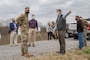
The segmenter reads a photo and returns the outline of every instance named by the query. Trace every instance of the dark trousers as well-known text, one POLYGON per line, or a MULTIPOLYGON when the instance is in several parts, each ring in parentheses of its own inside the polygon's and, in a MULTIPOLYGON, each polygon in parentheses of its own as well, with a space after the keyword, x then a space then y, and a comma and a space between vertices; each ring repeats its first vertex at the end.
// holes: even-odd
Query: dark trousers
POLYGON ((55 37, 53 33, 52 32, 48 32, 48 40, 52 40, 51 39, 52 36, 55 40, 55 37))
POLYGON ((60 47, 60 53, 65 53, 65 46, 66 48, 65 40, 65 36, 66 30, 61 30, 63 31, 58 31, 58 35, 60 47))

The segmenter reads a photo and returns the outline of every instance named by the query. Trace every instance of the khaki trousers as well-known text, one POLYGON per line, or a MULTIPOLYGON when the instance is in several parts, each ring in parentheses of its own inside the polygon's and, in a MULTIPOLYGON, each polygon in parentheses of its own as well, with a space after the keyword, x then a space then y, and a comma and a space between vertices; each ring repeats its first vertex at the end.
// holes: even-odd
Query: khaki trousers
POLYGON ((34 28, 30 28, 29 31, 29 44, 31 44, 31 41, 33 45, 36 40, 36 29, 34 28))
POLYGON ((18 37, 16 32, 12 31, 10 34, 10 45, 14 45, 13 44, 17 45, 17 39, 18 37))

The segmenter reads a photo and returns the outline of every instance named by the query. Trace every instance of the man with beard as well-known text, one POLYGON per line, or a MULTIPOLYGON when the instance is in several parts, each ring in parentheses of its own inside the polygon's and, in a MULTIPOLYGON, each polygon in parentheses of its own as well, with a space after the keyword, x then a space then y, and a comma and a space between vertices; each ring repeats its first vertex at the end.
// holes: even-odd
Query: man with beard
POLYGON ((27 45, 28 41, 28 31, 29 25, 28 20, 29 8, 30 7, 26 7, 25 9, 25 13, 20 15, 17 19, 17 22, 19 26, 21 29, 21 36, 20 34, 21 38, 21 44, 22 42, 21 46, 22 56, 27 56, 25 57, 31 56, 32 56, 32 55, 28 53, 28 43, 27 45))

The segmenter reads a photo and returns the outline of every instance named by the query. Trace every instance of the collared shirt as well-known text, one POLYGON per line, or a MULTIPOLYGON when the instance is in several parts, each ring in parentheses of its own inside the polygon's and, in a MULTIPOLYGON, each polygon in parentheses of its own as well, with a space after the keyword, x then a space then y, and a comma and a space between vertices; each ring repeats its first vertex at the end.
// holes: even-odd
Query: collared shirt
POLYGON ((14 24, 14 28, 17 28, 16 23, 12 23, 14 24))
POLYGON ((16 29, 12 30, 16 32, 17 30, 17 28, 16 23, 12 23, 14 24, 14 28, 16 29))
POLYGON ((37 28, 38 30, 38 25, 37 20, 33 19, 29 21, 29 27, 32 28, 37 28))

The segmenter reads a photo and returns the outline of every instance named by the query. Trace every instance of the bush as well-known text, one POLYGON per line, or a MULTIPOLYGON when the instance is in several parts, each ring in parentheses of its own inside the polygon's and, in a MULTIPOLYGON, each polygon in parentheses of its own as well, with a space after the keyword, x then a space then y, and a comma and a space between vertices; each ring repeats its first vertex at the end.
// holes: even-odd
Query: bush
MULTIPOLYGON (((0 45, 4 45, 9 44, 10 40, 10 34, 8 33, 9 29, 8 27, 0 27, 0 32, 2 36, 2 38, 0 40, 0 45)), ((47 40, 47 36, 46 29, 45 27, 41 27, 41 32, 40 33, 42 37, 42 39, 41 38, 39 34, 38 32, 37 34, 36 41, 41 41, 43 39, 43 40, 47 40)), ((21 42, 20 37, 19 35, 18 42, 21 42)))

